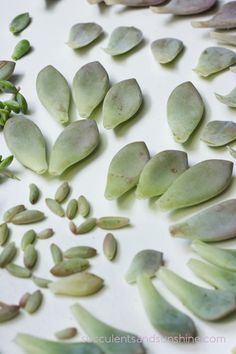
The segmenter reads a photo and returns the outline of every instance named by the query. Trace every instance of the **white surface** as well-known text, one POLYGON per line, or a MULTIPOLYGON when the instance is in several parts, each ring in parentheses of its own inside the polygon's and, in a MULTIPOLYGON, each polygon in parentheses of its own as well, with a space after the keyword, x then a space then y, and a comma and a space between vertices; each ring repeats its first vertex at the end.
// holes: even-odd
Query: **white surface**
MULTIPOLYGON (((106 287, 99 294, 78 301, 99 318, 109 323, 142 336, 162 338, 150 325, 142 307, 136 287, 127 285, 124 280, 124 274, 136 252, 145 248, 154 248, 164 252, 167 265, 188 279, 192 280, 199 284, 204 284, 192 275, 186 266, 188 259, 193 255, 186 241, 172 239, 168 232, 168 225, 172 222, 224 199, 235 196, 235 181, 223 195, 201 206, 169 214, 156 211, 152 202, 135 200, 133 192, 118 202, 107 202, 103 196, 108 165, 114 154, 127 143, 144 139, 152 155, 162 150, 172 148, 188 151, 190 164, 209 158, 231 158, 224 148, 215 150, 206 147, 199 139, 204 124, 211 119, 234 120, 236 110, 230 110, 215 99, 213 92, 228 93, 235 85, 235 74, 226 71, 209 80, 201 79, 192 71, 202 50, 216 43, 209 36, 209 31, 194 29, 190 26, 190 18, 174 18, 170 16, 153 14, 149 9, 135 10, 127 10, 120 6, 110 8, 91 6, 84 0, 61 0, 49 2, 47 7, 44 0, 8 0, 4 5, 4 15, 0 16, 0 47, 1 59, 9 59, 14 46, 20 38, 26 38, 30 40, 34 48, 33 52, 17 62, 16 71, 16 79, 28 101, 31 113, 30 117, 38 124, 46 138, 50 147, 62 128, 48 114, 39 103, 35 90, 35 81, 38 70, 51 63, 63 73, 70 83, 75 73, 83 64, 98 59, 107 69, 112 83, 135 76, 144 92, 145 104, 138 116, 116 131, 105 131, 102 126, 100 108, 96 116, 103 141, 98 152, 86 162, 71 170, 63 179, 68 179, 73 187, 72 195, 76 197, 83 193, 92 202, 94 215, 99 216, 117 214, 130 216, 133 227, 114 232, 119 242, 119 254, 115 262, 111 263, 105 260, 102 254, 102 244, 105 232, 97 230, 86 236, 75 238, 68 230, 67 221, 55 216, 45 208, 44 198, 52 196, 61 181, 38 176, 25 169, 15 160, 13 166, 21 181, 7 181, 1 184, 0 210, 2 214, 7 208, 19 203, 28 204, 28 185, 33 182, 37 183, 44 194, 37 206, 49 215, 46 221, 35 226, 36 231, 46 227, 53 227, 57 234, 51 239, 38 242, 37 247, 40 253, 40 261, 35 273, 40 276, 50 277, 48 270, 52 265, 49 246, 53 241, 64 249, 77 245, 91 245, 99 249, 99 256, 91 261, 92 265, 91 270, 105 279, 106 287), (189 144, 182 147, 174 143, 166 118, 166 102, 169 95, 176 86, 187 80, 191 80, 199 90, 206 104, 205 119, 189 144), (118 25, 135 25, 143 31, 145 38, 145 44, 131 55, 123 58, 112 59, 101 48, 106 46, 108 35, 118 25), (96 21, 105 28, 106 36, 94 46, 77 53, 65 45, 70 27, 74 24, 83 21, 96 21), (150 50, 151 41, 166 36, 172 36, 183 40, 186 46, 185 52, 171 68, 162 67, 155 62, 150 50), (15 15, 28 10, 33 18, 32 24, 18 37, 14 37, 8 30, 8 24, 15 15)), ((45 300, 42 309, 32 316, 23 313, 16 319, 0 326, 0 354, 20 354, 21 350, 14 344, 13 339, 18 332, 24 332, 43 337, 53 339, 53 333, 67 326, 75 326, 76 322, 70 313, 69 306, 78 300, 71 298, 57 298, 44 289, 45 300)), ((201 353, 215 354, 230 353, 231 348, 236 344, 235 331, 235 316, 218 323, 209 323, 201 321, 190 314, 196 324, 201 338, 201 343, 188 345, 165 343, 144 343, 149 354, 160 353, 164 354, 201 353), (204 343, 204 336, 212 337, 225 336, 225 343, 204 343)), ((37 289, 30 280, 21 280, 9 275, 5 270, 0 270, 0 300, 9 303, 17 303, 24 292, 37 289)), ((189 313, 171 293, 156 280, 154 282, 160 289, 164 296, 186 313, 189 313)), ((12 227, 11 239, 19 245, 23 233, 31 227, 12 227)), ((9 153, 1 133, 1 153, 4 157, 9 153)), ((235 241, 229 241, 226 246, 236 246, 235 241)), ((17 263, 23 262, 21 253, 17 263)), ((75 109, 73 115, 76 120, 75 109)))

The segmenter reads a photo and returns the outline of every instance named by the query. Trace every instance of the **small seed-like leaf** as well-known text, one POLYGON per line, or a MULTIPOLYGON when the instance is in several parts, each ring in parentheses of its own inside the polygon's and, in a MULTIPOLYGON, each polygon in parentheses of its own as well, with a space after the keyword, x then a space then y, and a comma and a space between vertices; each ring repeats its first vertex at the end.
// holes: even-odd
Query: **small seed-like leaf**
POLYGON ((224 290, 213 290, 204 288, 196 285, 182 278, 176 274, 165 267, 161 267, 158 273, 159 277, 173 294, 177 296, 184 305, 193 313, 198 317, 204 320, 211 321, 215 321, 220 319, 226 316, 235 311, 236 305, 235 296, 233 292, 224 290))
POLYGON ((62 262, 63 260, 63 254, 60 248, 55 244, 51 244, 50 248, 52 257, 55 265, 62 262))
POLYGON ((51 211, 56 215, 60 217, 64 217, 65 216, 65 212, 61 205, 55 200, 51 198, 46 198, 45 200, 46 204, 51 211))
POLYGON ((34 313, 38 310, 41 305, 43 300, 43 296, 41 291, 39 290, 38 290, 31 294, 24 308, 26 312, 30 313, 28 314, 32 314, 34 313))
POLYGON ((103 229, 108 230, 110 230, 119 229, 127 226, 131 223, 130 222, 129 218, 125 217, 113 216, 106 216, 98 219, 97 220, 97 226, 103 229))
POLYGON ((151 8, 154 12, 163 14, 184 15, 191 15, 205 12, 206 11, 214 6, 216 2, 216 0, 198 0, 196 3, 196 0, 173 0, 169 2, 168 1, 167 5, 162 6, 152 7, 151 8))
MULTIPOLYGON (((225 44, 230 45, 236 46, 236 35, 232 35, 227 33, 215 32, 210 32, 211 38, 215 39, 219 42, 221 42, 225 44)), ((235 22, 235 28, 236 26, 236 20, 235 22)))
POLYGON ((36 263, 38 258, 38 254, 34 246, 35 245, 29 244, 26 248, 24 252, 24 264, 26 268, 31 269, 35 266, 36 263))
POLYGON ((156 329, 165 336, 170 337, 175 337, 194 338, 197 333, 196 328, 192 319, 174 307, 163 298, 153 285, 149 277, 143 274, 143 275, 138 276, 137 281, 139 293, 145 310, 150 321, 154 328, 156 329))
POLYGON ((136 335, 129 333, 123 331, 113 327, 99 320, 77 303, 72 306, 71 309, 73 314, 85 332, 90 338, 91 340, 96 341, 97 337, 107 338, 108 340, 101 341, 97 341, 97 345, 105 352, 103 353, 112 354, 124 353, 127 354, 145 354, 145 350, 142 345, 140 339, 136 335), (123 338, 116 343, 108 338, 123 338), (128 339, 132 338, 132 342, 128 339))
POLYGON ((109 88, 109 78, 107 73, 103 66, 97 61, 86 64, 80 68, 76 74, 73 80, 72 91, 73 99, 81 117, 89 118, 94 110, 103 100, 109 88))
POLYGON ((87 120, 80 120, 72 123, 64 129, 57 139, 53 147, 50 159, 49 168, 49 173, 54 176, 58 176, 62 174, 68 168, 82 160, 91 154, 99 144, 99 133, 97 125, 95 121, 86 119, 87 120))
POLYGON ((11 223, 18 225, 29 224, 39 222, 45 219, 45 214, 38 210, 26 210, 17 214, 12 218, 11 223))
POLYGON ((187 155, 185 152, 174 150, 167 150, 159 153, 152 158, 148 161, 143 170, 140 176, 139 182, 136 191, 136 196, 139 198, 150 198, 156 196, 162 195, 170 186, 183 172, 187 170, 188 166, 188 160, 187 155))
POLYGON ((70 221, 69 224, 69 228, 72 233, 76 235, 77 235, 77 227, 74 222, 70 221))
MULTIPOLYGON (((146 7, 159 5, 167 1, 168 0, 105 0, 105 4, 107 5, 111 5, 120 4, 130 7, 146 7)), ((92 0, 88 0, 90 1, 92 0)))
POLYGON ((138 252, 133 259, 127 272, 125 278, 128 283, 135 283, 139 275, 143 275, 147 276, 151 278, 154 277, 160 267, 163 263, 163 253, 158 251, 152 250, 141 250, 143 251, 138 252))
POLYGON ((90 258, 96 256, 97 252, 95 248, 90 247, 86 246, 77 246, 69 249, 64 252, 64 257, 67 258, 90 258))
POLYGON ((7 225, 7 223, 4 223, 0 225, 0 246, 3 246, 7 241, 9 237, 9 229, 7 225))
POLYGON ((20 266, 16 264, 11 263, 7 265, 6 268, 10 274, 11 274, 16 277, 21 278, 30 278, 31 276, 31 271, 28 269, 20 266))
POLYGON ((68 204, 66 210, 66 214, 67 218, 71 220, 75 218, 77 214, 78 208, 78 203, 76 199, 71 199, 68 204))
POLYGON ((53 118, 55 118, 58 122, 63 124, 69 122, 69 117, 70 95, 71 97, 69 85, 64 77, 57 69, 50 65, 42 69, 39 73, 37 77, 36 86, 38 96, 41 103, 53 118))
POLYGON ((22 205, 17 205, 9 209, 4 213, 3 218, 6 223, 11 222, 11 221, 15 215, 25 210, 26 209, 24 205, 20 204, 22 205))
POLYGON ((29 13, 27 12, 28 13, 23 13, 15 17, 11 22, 9 28, 11 33, 12 32, 14 34, 18 33, 22 31, 29 25, 31 20, 30 17, 29 13))
POLYGON ((201 140, 207 144, 208 146, 215 147, 223 146, 235 140, 236 138, 236 123, 235 123, 231 121, 210 121, 206 126, 202 133, 201 140))
POLYGON ((30 292, 29 294, 28 292, 24 294, 20 299, 19 304, 20 308, 24 308, 30 296, 30 292))
POLYGON ((5 246, 5 247, 0 254, 0 268, 2 268, 6 266, 7 265, 12 262, 12 261, 15 257, 17 252, 17 249, 14 242, 12 242, 5 246))
POLYGON ((62 295, 75 296, 88 296, 98 292, 103 286, 103 279, 91 273, 85 272, 81 272, 83 273, 74 274, 61 279, 49 284, 49 287, 54 294, 62 295))
POLYGON ((74 338, 77 334, 78 333, 76 328, 72 327, 68 327, 70 328, 66 328, 55 333, 55 337, 59 340, 66 340, 74 338))
POLYGON ((99 348, 96 344, 79 342, 77 343, 64 343, 56 341, 51 341, 32 336, 25 334, 19 333, 21 334, 17 334, 15 341, 27 354, 46 354, 44 353, 51 354, 91 354, 105 354, 99 348))
POLYGON ((52 228, 48 228, 41 231, 42 232, 37 233, 37 239, 41 239, 42 240, 47 239, 53 236, 54 234, 54 230, 52 228))
POLYGON ((213 245, 210 245, 206 243, 199 240, 194 240, 191 245, 191 248, 195 251, 203 258, 209 262, 227 270, 236 272, 236 250, 226 249, 220 248, 213 245))
POLYGON ((38 199, 39 199, 40 193, 39 189, 36 184, 30 184, 29 187, 30 191, 29 196, 29 200, 31 204, 33 204, 37 203, 38 199))
POLYGON ((226 160, 218 160, 205 160, 191 167, 176 179, 166 192, 161 196, 157 203, 162 210, 169 210, 187 207, 199 204, 216 196, 223 192, 230 184, 232 177, 233 163, 226 160))
POLYGON ((219 29, 228 29, 235 28, 236 26, 236 5, 235 1, 232 1, 225 4, 210 20, 204 21, 193 21, 192 24, 193 27, 198 28, 207 27, 219 29))
POLYGON ((34 243, 36 238, 36 232, 33 230, 29 230, 23 235, 21 243, 21 248, 24 252, 26 248, 29 245, 34 243))
POLYGON ((54 276, 63 277, 76 273, 81 272, 85 270, 89 267, 89 263, 88 260, 80 258, 72 258, 74 259, 69 259, 56 264, 50 271, 54 276))
POLYGON ((117 248, 118 246, 117 241, 114 236, 113 234, 109 233, 105 236, 103 243, 103 250, 104 254, 109 261, 112 261, 115 257, 117 252, 117 248))
POLYGON ((215 94, 217 99, 222 103, 230 107, 235 108, 236 108, 236 86, 228 95, 222 96, 224 95, 215 94))
POLYGON ((16 116, 18 117, 13 117, 7 121, 4 127, 4 137, 9 148, 12 152, 17 160, 26 167, 30 169, 39 174, 42 174, 46 172, 48 168, 46 158, 46 144, 43 136, 40 130, 35 123, 28 119, 22 116, 16 116))
POLYGON ((73 25, 71 29, 70 28, 69 38, 67 43, 70 48, 77 49, 82 48, 88 45, 94 41, 96 39, 103 33, 103 30, 101 26, 95 23, 90 22, 92 23, 80 23, 73 25))
POLYGON ((28 105, 26 100, 24 96, 19 92, 17 92, 16 96, 16 100, 19 105, 20 109, 20 110, 23 114, 27 114, 28 110, 28 105))
POLYGON ((196 72, 201 76, 206 77, 219 72, 235 64, 236 62, 236 53, 231 50, 221 47, 210 47, 205 50, 204 50, 200 56, 197 66, 194 70, 196 72))
POLYGON ((161 64, 167 64, 171 62, 180 54, 184 47, 183 42, 180 40, 173 38, 162 38, 152 42, 151 47, 152 52, 157 62, 161 64))
POLYGON ((76 233, 77 235, 82 234, 83 234, 87 233, 91 231, 95 228, 97 220, 98 219, 94 218, 91 217, 87 219, 76 228, 76 233))
POLYGON ((49 284, 53 282, 52 281, 47 279, 41 278, 34 276, 33 275, 32 279, 35 285, 36 285, 41 288, 48 288, 49 284))
POLYGON ((131 118, 136 114, 140 107, 143 99, 141 90, 136 80, 137 79, 129 79, 120 82, 111 87, 106 96, 104 100, 103 107, 103 124, 106 129, 113 129, 131 118))
POLYGON ((236 210, 236 199, 231 199, 215 205, 199 213, 180 223, 170 226, 170 232, 172 236, 177 237, 184 238, 192 240, 202 240, 208 242, 212 242, 221 241, 233 238, 236 236, 236 220, 235 216, 236 210))
POLYGON ((86 217, 89 215, 90 211, 90 205, 87 199, 82 195, 78 198, 78 211, 81 216, 86 217))
POLYGON ((30 51, 31 47, 29 40, 23 39, 16 45, 13 51, 11 58, 16 61, 20 59, 24 56, 30 51))
POLYGON ((61 203, 65 201, 65 200, 68 196, 70 192, 70 187, 68 183, 69 182, 63 182, 57 189, 55 195, 55 200, 59 203, 61 203))
POLYGON ((2 323, 10 320, 14 318, 18 315, 19 315, 20 311, 20 307, 16 305, 9 305, 2 302, 0 302, 0 323, 2 323))
POLYGON ((109 40, 107 48, 104 49, 106 53, 110 54, 111 56, 115 56, 123 54, 128 52, 139 44, 140 44, 143 39, 143 35, 141 31, 137 28, 133 27, 129 27, 121 26, 122 27, 117 27, 112 33, 109 40))
POLYGON ((199 93, 195 87, 191 82, 185 82, 176 87, 171 94, 168 100, 167 107, 167 112, 168 122, 173 134, 175 141, 179 143, 185 143, 190 137, 200 122, 203 116, 204 110, 204 104, 202 99, 199 93))
POLYGON ((7 61, 3 60, 1 61, 0 62, 0 80, 8 80, 13 73, 15 68, 15 62, 11 61, 7 61))
POLYGON ((150 157, 149 152, 145 143, 143 142, 135 142, 127 145, 120 150, 113 158, 111 162, 109 167, 106 185, 105 194, 106 199, 117 199, 137 185, 139 180, 140 175, 144 167, 148 161, 150 157))
POLYGON ((218 289, 228 290, 233 292, 236 296, 236 273, 231 271, 225 270, 219 267, 202 262, 196 259, 190 259, 188 263, 189 268, 194 272, 194 274, 211 285, 218 289))

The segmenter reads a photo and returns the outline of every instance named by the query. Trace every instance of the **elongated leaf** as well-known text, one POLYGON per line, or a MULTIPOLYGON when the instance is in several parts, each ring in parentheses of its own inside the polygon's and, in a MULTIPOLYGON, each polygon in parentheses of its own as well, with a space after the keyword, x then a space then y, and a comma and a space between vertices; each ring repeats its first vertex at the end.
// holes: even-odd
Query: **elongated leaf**
POLYGON ((70 30, 68 42, 67 41, 68 46, 74 49, 78 49, 86 46, 93 42, 96 39, 103 33, 103 30, 101 26, 95 23, 89 22, 91 23, 80 23, 73 25, 71 29, 70 30))
MULTIPOLYGON (((216 40, 225 44, 229 44, 235 46, 236 46, 236 35, 232 35, 227 33, 217 32, 210 32, 211 38, 216 39, 216 40)), ((236 20, 235 23, 236 25, 236 20)))
POLYGON ((184 15, 191 15, 201 13, 206 11, 212 7, 213 7, 216 2, 216 0, 197 0, 199 1, 193 0, 171 0, 171 1, 167 3, 168 4, 163 6, 157 7, 152 7, 150 8, 154 11, 153 12, 165 14, 184 15))
POLYGON ((99 133, 96 122, 92 120, 79 120, 67 126, 59 136, 53 146, 49 164, 49 174, 56 176, 61 175, 66 169, 82 160, 92 153, 99 144, 99 133))
POLYGON ((235 123, 231 121, 210 121, 206 126, 202 134, 201 139, 204 143, 205 142, 208 146, 215 147, 223 146, 235 140, 236 138, 236 123, 235 123))
POLYGON ((201 120, 203 116, 204 110, 204 104, 202 98, 197 90, 191 82, 185 82, 175 88, 171 94, 168 100, 167 107, 167 112, 168 122, 173 134, 175 141, 179 143, 185 143, 190 137, 198 125, 201 120))
POLYGON ((145 354, 146 352, 141 343, 139 339, 136 335, 129 333, 123 331, 115 328, 97 319, 80 305, 75 303, 71 308, 73 314, 87 335, 95 342, 98 338, 104 338, 104 341, 97 341, 97 345, 107 354, 119 354, 123 353, 128 354, 145 354), (117 342, 113 341, 112 338, 119 338, 117 342), (132 342, 128 341, 128 338, 132 338, 132 342))
POLYGON ((101 103, 105 96, 109 88, 109 78, 107 73, 103 66, 98 62, 92 62, 83 66, 76 74, 73 80, 72 91, 73 99, 81 117, 89 118, 92 113, 97 106, 101 103))
POLYGON ((196 285, 182 278, 175 273, 171 271, 164 267, 162 267, 158 272, 158 276, 164 283, 170 291, 174 293, 187 308, 193 313, 200 318, 204 320, 211 321, 215 321, 220 319, 228 315, 236 310, 236 299, 234 293, 230 291, 224 290, 213 290, 204 288, 196 285))
POLYGON ((210 27, 220 29, 228 29, 235 28, 236 26, 236 1, 232 1, 225 4, 210 20, 204 21, 194 21, 192 22, 192 26, 198 28, 206 27, 210 27))
POLYGON ((104 100, 103 107, 103 124, 106 129, 113 129, 122 123, 130 119, 136 114, 140 107, 142 103, 142 93, 140 87, 135 79, 129 79, 120 82, 114 85, 108 92, 104 100))
POLYGON ((206 160, 197 164, 190 168, 181 175, 160 198, 157 203, 161 209, 166 210, 176 209, 190 206, 198 204, 210 199, 224 191, 230 184, 232 177, 233 162, 225 160, 206 160))
POLYGON ((162 38, 152 42, 151 46, 152 52, 156 60, 161 64, 167 64, 173 61, 180 53, 183 50, 184 46, 182 41, 174 38, 162 38))
POLYGON ((140 275, 137 279, 137 283, 139 292, 144 308, 151 323, 155 329, 164 335, 170 337, 185 337, 183 338, 195 337, 197 333, 196 328, 192 319, 174 307, 163 298, 153 285, 149 277, 145 275, 140 275))
POLYGON ((232 108, 236 108, 236 86, 228 95, 222 96, 224 95, 215 94, 217 99, 222 103, 232 108))
POLYGON ((137 185, 141 173, 145 165, 149 159, 149 153, 145 143, 143 142, 135 142, 127 145, 120 150, 113 158, 111 162, 109 167, 106 186, 105 193, 105 197, 108 199, 117 199, 125 193, 137 185))
POLYGON ((206 77, 210 76, 223 70, 228 68, 236 63, 236 53, 231 50, 225 48, 219 47, 210 47, 205 50, 204 50, 200 56, 197 66, 194 70, 195 71, 201 76, 206 77))
POLYGON ((39 174, 43 174, 47 171, 48 167, 46 159, 46 144, 43 136, 40 130, 35 123, 28 119, 23 116, 15 116, 7 121, 4 127, 4 137, 7 144, 10 150, 18 161, 26 167, 30 169, 39 174))
POLYGON ((143 40, 143 36, 142 32, 138 29, 134 27, 130 27, 120 26, 115 29, 112 33, 109 40, 107 48, 104 49, 106 53, 110 54, 111 56, 115 56, 123 54, 127 52, 128 52, 139 44, 143 40))
POLYGON ((55 68, 50 65, 42 69, 39 73, 37 77, 36 86, 37 92, 39 99, 51 116, 55 118, 58 122, 63 124, 69 122, 69 116, 68 116, 70 101, 70 89, 66 80, 62 74, 55 68))

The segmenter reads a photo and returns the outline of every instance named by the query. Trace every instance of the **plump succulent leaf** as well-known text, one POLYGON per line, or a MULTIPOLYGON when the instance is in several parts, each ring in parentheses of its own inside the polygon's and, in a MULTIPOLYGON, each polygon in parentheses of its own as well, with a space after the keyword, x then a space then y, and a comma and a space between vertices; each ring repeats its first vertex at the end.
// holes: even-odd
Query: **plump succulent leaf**
POLYGON ((160 5, 167 1, 168 0, 105 0, 105 2, 107 5, 111 5, 120 4, 130 7, 144 7, 155 6, 160 5))
MULTIPOLYGON (((225 44, 230 45, 236 46, 236 35, 225 33, 215 31, 210 33, 211 37, 211 38, 215 39, 219 42, 221 42, 225 44)), ((236 20, 235 23, 236 25, 236 20)))
POLYGON ((208 146, 215 147, 223 146, 228 144, 236 139, 236 123, 235 123, 231 121, 210 121, 206 126, 203 131, 201 138, 202 141, 205 142, 208 146))
POLYGON ((167 14, 180 15, 191 15, 200 13, 204 12, 208 10, 215 5, 216 1, 217 0, 198 0, 196 3, 196 0, 171 0, 171 1, 166 4, 166 5, 158 7, 151 7, 152 10, 157 13, 167 14))
POLYGON ((0 80, 8 80, 11 75, 13 74, 15 67, 15 62, 11 61, 2 60, 1 62, 0 60, 0 80))
POLYGON ((222 103, 232 108, 236 108, 236 86, 230 93, 224 96, 223 95, 215 94, 217 99, 222 103))
POLYGON ((67 44, 70 48, 77 49, 82 48, 88 45, 94 41, 96 39, 103 33, 103 30, 101 26, 95 23, 90 22, 88 23, 80 23, 73 25, 71 29, 70 28, 69 38, 67 44))
POLYGON ((183 43, 182 41, 175 38, 162 38, 152 42, 151 47, 152 52, 156 61, 160 63, 161 64, 167 64, 171 62, 180 54, 184 47, 183 43))

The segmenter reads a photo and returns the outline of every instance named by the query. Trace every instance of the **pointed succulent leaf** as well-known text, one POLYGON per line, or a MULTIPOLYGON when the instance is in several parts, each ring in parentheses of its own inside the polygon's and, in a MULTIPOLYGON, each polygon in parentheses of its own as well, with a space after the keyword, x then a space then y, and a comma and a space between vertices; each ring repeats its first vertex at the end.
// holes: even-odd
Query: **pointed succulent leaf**
POLYGON ((14 318, 19 315, 20 311, 20 307, 16 305, 9 305, 2 302, 0 302, 0 323, 2 323, 10 320, 14 318))
POLYGON ((202 133, 201 140, 207 144, 208 146, 215 147, 223 146, 235 140, 236 138, 236 123, 235 123, 231 121, 210 121, 206 126, 202 133))
POLYGON ((198 317, 204 320, 211 321, 215 321, 225 317, 236 310, 236 298, 233 292, 225 290, 214 290, 201 287, 190 282, 177 275, 177 274, 166 268, 162 267, 158 272, 158 276, 172 293, 178 297, 181 302, 193 313, 198 317))
POLYGON ((109 78, 107 73, 103 66, 99 62, 95 61, 87 64, 80 68, 73 79, 72 92, 74 102, 78 110, 81 117, 89 118, 94 110, 103 100, 109 88, 109 78))
POLYGON ((127 52, 128 52, 139 44, 143 39, 143 35, 141 31, 137 28, 133 27, 120 26, 115 29, 112 33, 109 40, 107 48, 104 49, 106 53, 110 54, 111 56, 115 56, 123 54, 127 52))
POLYGON ((166 5, 158 7, 151 7, 151 8, 154 12, 163 14, 184 15, 191 15, 200 13, 204 12, 208 10, 215 5, 216 1, 217 0, 198 0, 196 3, 196 0, 173 0, 169 2, 166 5))
POLYGON ((161 64, 167 64, 173 61, 181 52, 184 48, 183 42, 180 40, 173 38, 162 38, 152 42, 151 47, 152 52, 157 62, 161 64))
POLYGON ((58 122, 63 124, 69 122, 69 117, 70 95, 70 89, 68 83, 64 77, 57 69, 50 65, 48 65, 40 71, 37 77, 36 83, 36 87, 38 96, 41 103, 46 109, 52 117, 56 119, 58 122))
POLYGON ((159 153, 149 160, 145 166, 140 176, 139 182, 136 191, 136 196, 139 198, 149 198, 161 195, 168 190, 170 186, 183 172, 187 170, 188 166, 188 160, 187 155, 185 152, 174 150, 167 150, 159 153))
POLYGON ((120 197, 128 191, 137 185, 141 173, 145 165, 149 159, 149 153, 145 143, 143 142, 135 142, 127 145, 120 150, 113 158, 111 162, 109 167, 106 186, 105 193, 105 197, 108 199, 116 199, 120 197))
POLYGON ((62 277, 77 273, 82 271, 88 268, 89 267, 89 263, 86 259, 78 258, 72 258, 74 259, 70 259, 63 261, 60 262, 55 265, 54 266, 50 271, 54 276, 62 277))
POLYGON ((69 38, 67 44, 67 45, 73 49, 78 49, 86 46, 93 42, 96 39, 103 33, 103 30, 101 26, 95 23, 89 22, 91 23, 80 23, 73 25, 71 29, 70 28, 69 38))
POLYGON ((113 129, 117 127, 117 126, 133 117, 138 111, 141 106, 143 98, 141 90, 136 80, 137 79, 129 79, 120 82, 111 87, 104 99, 103 108, 103 124, 106 129, 113 129))
POLYGON ((232 108, 236 108, 236 86, 228 95, 222 96, 224 95, 215 94, 217 99, 222 103, 232 108))
POLYGON ((129 354, 145 354, 145 350, 140 342, 140 340, 135 334, 125 332, 121 330, 115 328, 99 320, 77 303, 72 306, 71 309, 73 314, 85 332, 91 339, 91 340, 96 341, 96 338, 104 338, 104 341, 98 341, 97 344, 106 354, 118 354, 122 353, 129 354), (119 338, 118 343, 111 340, 111 338, 119 338), (132 343, 126 339, 132 338, 132 343))
POLYGON ((9 30, 14 34, 19 33, 22 31, 30 24, 31 20, 29 13, 27 12, 28 13, 23 13, 16 16, 11 22, 9 26, 9 30))
POLYGON ((79 120, 67 126, 59 136, 53 146, 49 164, 49 172, 51 175, 58 176, 60 175, 68 168, 82 160, 92 153, 98 145, 99 141, 99 133, 96 122, 92 120, 79 120))
POLYGON ((46 159, 46 145, 45 140, 40 130, 37 125, 30 120, 22 116, 15 116, 7 121, 4 127, 4 137, 8 146, 10 150, 18 161, 26 167, 30 169, 39 174, 42 174, 46 172, 48 167, 46 159))

